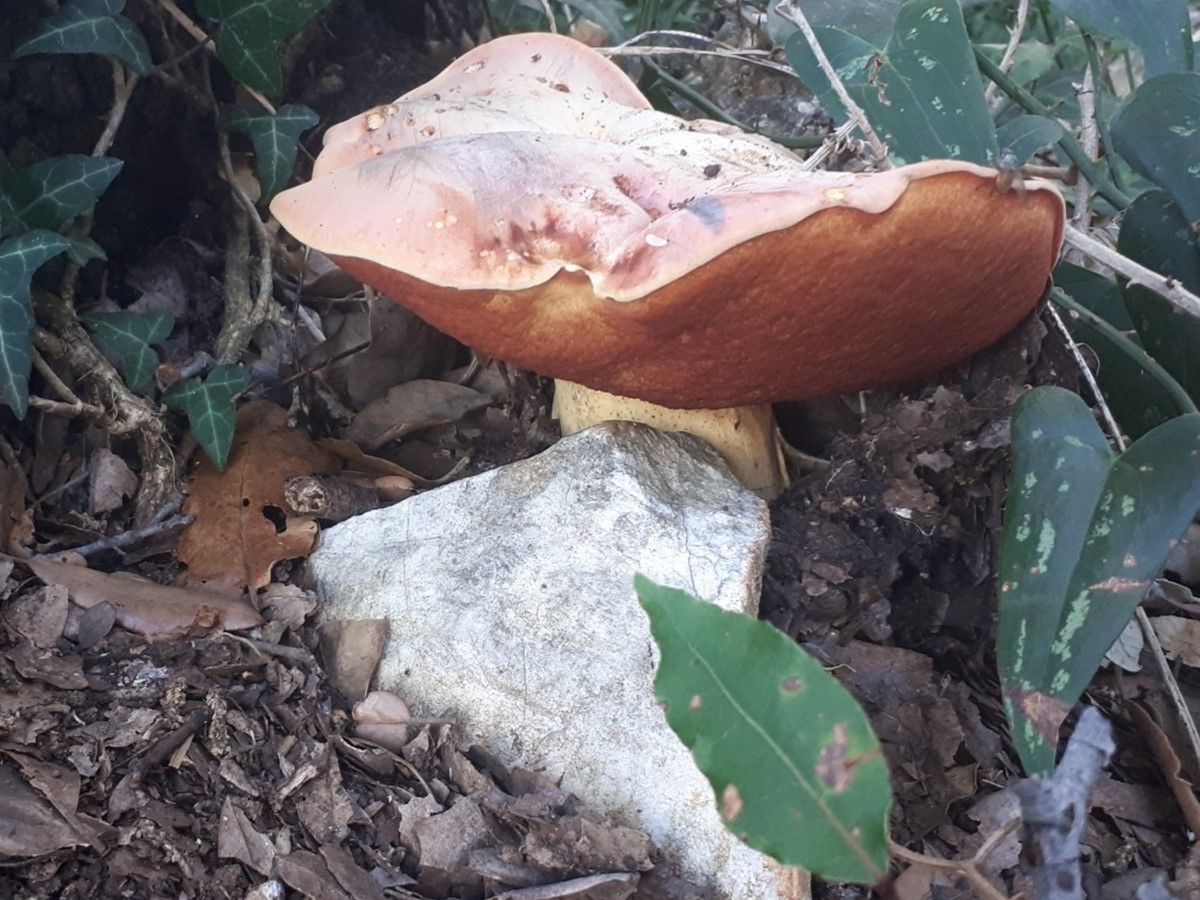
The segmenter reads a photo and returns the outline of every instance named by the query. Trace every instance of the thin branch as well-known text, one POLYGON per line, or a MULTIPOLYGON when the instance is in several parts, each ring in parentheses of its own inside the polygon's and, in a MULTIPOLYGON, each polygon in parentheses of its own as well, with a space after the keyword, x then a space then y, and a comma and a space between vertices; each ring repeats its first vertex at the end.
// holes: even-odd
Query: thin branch
MULTIPOLYGON (((159 0, 161 7, 180 24, 187 33, 204 46, 207 52, 215 56, 216 52, 215 44, 203 29, 197 24, 171 0, 159 0)), ((244 83, 240 86, 265 110, 273 116, 276 112, 276 107, 260 92, 244 83)))
MULTIPOLYGON (((1082 151, 1093 161, 1098 158, 1100 149, 1099 128, 1096 115, 1096 80, 1092 69, 1088 67, 1085 71, 1083 81, 1076 93, 1081 121, 1080 134, 1082 151)), ((1073 221, 1078 228, 1087 228, 1091 217, 1091 191, 1087 178, 1081 175, 1076 187, 1076 197, 1073 221)))
POLYGON ((75 404, 53 400, 30 394, 27 399, 30 407, 52 415, 58 415, 69 418, 81 417, 86 418, 99 418, 104 415, 104 411, 101 407, 83 403, 75 404))
POLYGON ((1109 406, 1102 393, 1095 376, 1066 325, 1054 303, 1049 303, 1047 309, 1056 327, 1071 352, 1083 378, 1096 401, 1106 425, 1121 453, 1127 448, 1126 440, 1109 406))
MULTIPOLYGON (((1072 134, 1068 130, 1057 143, 1100 194, 1115 206, 1124 210, 1133 200, 1112 183, 1092 161, 1072 134)), ((1029 113, 1055 119, 1052 111, 1009 77, 978 47, 974 46, 976 61, 985 75, 1000 87, 1002 91, 1029 113)))
MULTIPOLYGON (((1006 74, 1011 70, 1017 50, 1022 39, 1028 16, 1029 8, 1029 0, 1019 0, 1014 26, 1011 30, 1008 41, 999 64, 999 69, 1006 74)), ((988 84, 985 94, 989 106, 995 101, 998 88, 996 83, 988 84)))
POLYGON ((1103 93, 1102 88, 1106 81, 1109 88, 1115 97, 1116 92, 1112 84, 1111 74, 1102 67, 1095 39, 1089 34, 1084 33, 1083 37, 1088 56, 1088 63, 1093 75, 1096 90, 1095 99, 1095 116, 1106 158, 1109 162, 1108 169, 1116 186, 1123 191, 1128 190, 1120 167, 1112 162, 1114 147, 1109 124, 1109 119, 1102 107, 1103 93))
POLYGON ((1078 228, 1068 224, 1064 236, 1067 243, 1087 256, 1127 278, 1133 283, 1148 288, 1169 301, 1179 310, 1200 318, 1200 298, 1188 291, 1177 280, 1160 275, 1132 260, 1078 228))
POLYGON ((558 33, 557 25, 555 17, 550 5, 549 0, 540 0, 540 4, 547 20, 550 32, 556 34, 558 33))
POLYGON ((103 156, 111 146, 126 112, 131 96, 140 79, 136 72, 126 72, 119 60, 111 59, 114 97, 104 129, 93 148, 92 157, 103 156))
POLYGON ((73 409, 72 415, 85 415, 89 417, 100 417, 105 411, 100 407, 84 402, 67 386, 35 348, 32 354, 33 366, 65 403, 73 409))
POLYGON ((643 32, 617 45, 607 48, 597 48, 597 52, 607 56, 634 56, 689 55, 714 56, 760 66, 796 79, 799 75, 789 65, 776 61, 769 50, 738 48, 716 39, 694 32, 669 29, 656 29, 643 32), (666 46, 660 45, 641 45, 642 40, 672 38, 697 42, 711 48, 666 46))
POLYGON ((774 8, 777 13, 797 26, 807 41, 822 71, 850 117, 857 125, 870 145, 878 161, 886 165, 887 149, 870 124, 863 110, 851 97, 837 72, 822 48, 811 25, 795 0, 780 0, 774 8))
POLYGON ((979 869, 975 860, 949 860, 920 853, 909 849, 889 838, 889 849, 893 857, 909 863, 950 871, 966 879, 984 900, 1010 900, 1007 896, 992 885, 979 869))

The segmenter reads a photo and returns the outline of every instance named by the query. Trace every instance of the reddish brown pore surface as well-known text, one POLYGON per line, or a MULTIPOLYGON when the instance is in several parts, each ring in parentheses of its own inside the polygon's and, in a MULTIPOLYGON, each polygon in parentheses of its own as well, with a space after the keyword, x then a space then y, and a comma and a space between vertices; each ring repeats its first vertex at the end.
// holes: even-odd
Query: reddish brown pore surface
POLYGON ((950 173, 914 181, 889 211, 876 215, 843 207, 820 212, 789 228, 747 241, 680 279, 636 301, 620 302, 595 297, 585 275, 563 272, 541 286, 515 292, 465 291, 436 286, 358 258, 336 258, 344 268, 470 347, 536 372, 676 408, 715 408, 809 397, 901 382, 932 373, 992 343, 1030 313, 1043 293, 1061 243, 1061 201, 1051 192, 1000 193, 992 180, 967 173, 950 173))

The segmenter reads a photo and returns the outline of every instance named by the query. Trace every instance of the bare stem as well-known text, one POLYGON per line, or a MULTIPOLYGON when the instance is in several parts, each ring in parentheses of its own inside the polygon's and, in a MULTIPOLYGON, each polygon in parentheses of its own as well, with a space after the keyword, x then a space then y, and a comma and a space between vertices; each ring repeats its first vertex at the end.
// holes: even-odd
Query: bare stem
MULTIPOLYGON (((215 56, 216 52, 215 44, 203 29, 197 24, 171 0, 159 0, 161 6, 170 16, 176 20, 185 31, 204 46, 207 52, 215 56)), ((276 112, 276 108, 263 94, 248 85, 242 84, 242 88, 265 110, 273 116, 276 112)))
POLYGON ((829 81, 833 90, 870 145, 879 163, 886 164, 887 156, 887 149, 870 124, 864 112, 850 95, 840 77, 822 48, 813 29, 806 16, 794 0, 779 0, 775 7, 776 12, 797 26, 807 41, 823 73, 829 81))
POLYGON ((1081 229, 1068 224, 1065 233, 1066 242, 1086 256, 1129 279, 1132 283, 1146 287, 1169 301, 1179 310, 1200 318, 1200 298, 1188 291, 1176 280, 1159 274, 1126 257, 1081 229))
MULTIPOLYGON (((1019 0, 1014 26, 1010 32, 1009 39, 999 64, 1000 71, 1007 74, 1011 69, 1015 58, 1015 54, 1020 44, 1027 21, 1029 9, 1029 0, 1019 0)), ((999 88, 994 82, 989 84, 985 92, 985 96, 990 106, 995 101, 999 88)))

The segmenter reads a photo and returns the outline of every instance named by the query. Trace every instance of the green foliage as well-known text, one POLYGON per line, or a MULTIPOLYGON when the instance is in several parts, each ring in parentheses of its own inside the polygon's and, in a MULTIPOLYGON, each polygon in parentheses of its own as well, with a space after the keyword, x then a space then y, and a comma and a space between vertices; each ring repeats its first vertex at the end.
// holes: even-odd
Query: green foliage
POLYGON ((1064 129, 1060 123, 1048 117, 1032 115, 1021 115, 1012 119, 996 130, 997 141, 1001 149, 1011 152, 1018 164, 1024 164, 1038 151, 1055 144, 1064 135, 1064 129))
POLYGON ((89 211, 123 167, 123 161, 114 158, 66 155, 47 159, 21 170, 13 169, 0 160, 0 221, 6 234, 37 228, 61 231, 77 217, 89 211))
POLYGON ((222 120, 227 129, 250 136, 255 151, 257 175, 261 190, 261 202, 265 204, 290 181, 300 135, 318 122, 319 118, 315 112, 303 105, 289 104, 278 109, 275 115, 247 107, 236 107, 226 110, 222 120))
MULTIPOLYGON (((1175 416, 1196 411, 1187 393, 1163 367, 1144 350, 1130 324, 1128 333, 1115 327, 1109 319, 1092 311, 1102 306, 1091 306, 1102 296, 1105 311, 1121 301, 1119 287, 1096 273, 1084 272, 1070 296, 1057 288, 1051 295, 1052 301, 1064 311, 1066 325, 1074 340, 1089 347, 1098 359, 1096 378, 1102 393, 1123 430, 1135 439, 1175 416)), ((1128 313, 1121 307, 1119 319, 1129 323, 1128 313)))
POLYGON ((1127 0, 1050 0, 1054 5, 1073 20, 1087 33, 1111 39, 1127 39, 1142 50, 1148 75, 1155 76, 1171 72, 1192 71, 1193 55, 1187 0, 1154 0, 1150 2, 1131 2, 1127 0))
POLYGON ((131 21, 120 14, 125 5, 125 0, 69 0, 58 11, 42 21, 36 35, 15 49, 14 56, 18 57, 40 53, 63 54, 83 54, 92 53, 115 57, 123 62, 132 70, 142 76, 150 72, 152 66, 149 50, 143 37, 131 21))
POLYGON ((28 380, 32 358, 32 342, 33 314, 31 306, 31 280, 38 267, 68 248, 68 241, 61 236, 44 230, 35 230, 0 243, 0 393, 19 419, 23 419, 28 409, 28 380))
POLYGON ((163 398, 167 405, 185 413, 197 441, 218 470, 223 470, 227 462, 232 442, 235 418, 235 396, 249 384, 249 374, 240 366, 222 365, 214 368, 202 382, 199 378, 191 378, 181 381, 170 389, 163 398))
POLYGON ((296 33, 318 12, 328 6, 330 0, 196 0, 197 9, 205 17, 219 23, 216 39, 217 56, 235 78, 274 97, 282 92, 283 82, 279 51, 282 42, 296 33))
POLYGON ((864 883, 877 882, 887 867, 887 818, 891 800, 886 763, 865 715, 845 689, 792 640, 767 623, 729 612, 637 575, 635 587, 661 653, 655 693, 665 705, 668 723, 688 748, 712 786, 727 827, 742 840, 786 864, 802 866, 826 878, 864 883))
MULTIPOLYGON (((1192 293, 1200 295, 1200 252, 1196 234, 1189 226, 1180 209, 1164 191, 1152 190, 1141 194, 1125 212, 1118 242, 1118 252, 1153 270, 1172 278, 1192 293)), ((1145 287, 1130 282, 1122 286, 1125 303, 1132 321, 1146 349, 1189 393, 1194 400, 1200 401, 1200 319, 1178 313, 1169 301, 1145 287)))
POLYGON ((1111 128, 1115 148, 1135 169, 1171 194, 1190 223, 1200 220, 1200 72, 1160 75, 1144 83, 1127 99, 1112 121, 1111 128))
POLYGON ((158 356, 150 345, 165 340, 173 327, 174 317, 167 313, 147 314, 120 312, 80 316, 81 320, 92 334, 101 350, 117 365, 130 388, 140 393, 149 387, 158 363, 158 356))
MULTIPOLYGON (((1009 76, 1019 85, 1028 86, 1054 69, 1055 61, 1053 49, 1046 44, 1036 41, 1026 41, 1019 44, 1013 58, 1009 76)), ((979 48, 995 62, 999 64, 1007 44, 978 44, 979 48)))
MULTIPOLYGON (((884 45, 892 34, 892 26, 896 19, 902 0, 860 0, 854 3, 848 3, 843 0, 804 0, 800 5, 813 28, 835 28, 876 45, 884 45)), ((771 2, 768 6, 768 33, 777 44, 785 44, 797 31, 796 26, 782 17, 773 8, 775 4, 771 2)))
MULTIPOLYGON (((998 160, 997 139, 961 11, 954 0, 911 0, 900 7, 893 32, 885 50, 837 28, 818 28, 817 37, 852 98, 859 104, 895 159, 910 162, 934 158, 951 158, 992 165, 998 160)), ((846 114, 802 34, 796 33, 785 46, 789 62, 831 115, 843 121, 846 114)))
POLYGON ((1019 753, 1028 773, 1048 773, 1053 767, 1058 727, 1135 611, 1170 550, 1200 508, 1200 414, 1181 415, 1148 432, 1119 457, 1113 453, 1087 405, 1077 395, 1059 388, 1040 386, 1019 400, 1012 420, 1013 472, 1007 500, 999 565, 999 614, 997 653, 1005 705, 1019 753))

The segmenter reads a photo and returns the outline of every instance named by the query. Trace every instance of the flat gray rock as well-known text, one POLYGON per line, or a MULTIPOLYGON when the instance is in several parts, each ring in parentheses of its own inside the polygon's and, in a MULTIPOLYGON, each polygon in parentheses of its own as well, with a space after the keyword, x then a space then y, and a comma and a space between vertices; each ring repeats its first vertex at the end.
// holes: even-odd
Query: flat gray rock
POLYGON ((668 725, 652 693, 656 648, 631 584, 636 572, 731 609, 755 615, 770 525, 766 505, 734 481, 715 452, 696 439, 626 423, 607 423, 563 440, 536 457, 415 496, 389 508, 358 516, 324 532, 311 560, 326 619, 388 618, 391 627, 376 685, 400 693, 419 715, 449 717, 511 764, 541 770, 593 808, 645 829, 681 875, 730 898, 807 898, 807 880, 735 840, 720 822, 709 785, 668 725))

